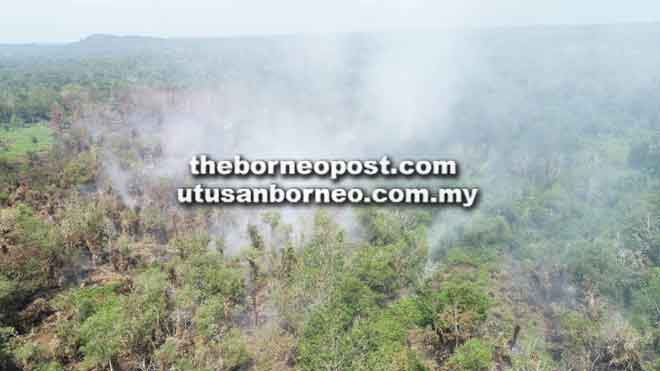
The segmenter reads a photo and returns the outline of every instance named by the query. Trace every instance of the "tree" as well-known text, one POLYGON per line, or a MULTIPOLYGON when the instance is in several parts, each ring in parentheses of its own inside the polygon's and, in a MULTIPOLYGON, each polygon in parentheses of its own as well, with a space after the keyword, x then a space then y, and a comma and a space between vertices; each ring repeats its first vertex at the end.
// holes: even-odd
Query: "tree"
POLYGON ((121 350, 127 330, 121 303, 117 298, 105 303, 91 316, 84 321, 80 329, 81 341, 81 350, 84 355, 84 365, 91 366, 109 365, 110 370, 114 370, 114 360, 121 350))
POLYGON ((456 349, 454 354, 447 360, 447 366, 452 370, 477 371, 485 371, 489 370, 493 362, 492 347, 487 343, 479 339, 471 339, 456 349))

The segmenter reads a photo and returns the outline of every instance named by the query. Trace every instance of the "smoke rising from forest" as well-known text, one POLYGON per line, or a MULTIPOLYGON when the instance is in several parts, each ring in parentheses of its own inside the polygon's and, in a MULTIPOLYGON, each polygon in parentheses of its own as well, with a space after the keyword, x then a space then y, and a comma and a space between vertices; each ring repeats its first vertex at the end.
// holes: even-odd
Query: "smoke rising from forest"
MULTIPOLYGON (((206 88, 176 92, 147 90, 131 92, 135 108, 123 114, 128 125, 121 128, 120 135, 140 139, 156 145, 158 153, 150 158, 152 165, 128 168, 118 165, 116 149, 106 146, 109 155, 103 169, 116 191, 130 207, 139 204, 128 183, 148 178, 168 177, 182 183, 188 171, 188 162, 193 155, 207 154, 216 159, 230 158, 237 154, 250 158, 287 159, 310 159, 331 158, 346 159, 379 158, 386 154, 398 160, 423 157, 442 158, 450 153, 445 147, 431 148, 420 146, 431 138, 442 141, 450 124, 449 111, 459 94, 460 65, 466 63, 467 53, 458 53, 459 45, 455 33, 448 31, 424 35, 388 34, 299 37, 282 40, 276 38, 266 41, 269 55, 260 55, 253 50, 246 50, 248 69, 234 75, 224 73, 221 66, 211 73, 222 76, 221 81, 206 88)), ((228 185, 255 185, 272 179, 204 179, 206 182, 228 185)), ((323 179, 277 179, 283 186, 331 184, 323 179)), ((287 208, 290 222, 310 211, 300 208, 287 208)), ((346 218, 348 213, 341 211, 343 223, 351 231, 355 223, 346 218)), ((216 228, 229 233, 237 228, 216 228)), ((228 241, 246 241, 229 236, 228 241)), ((184 70, 192 67, 179 65, 184 70)), ((247 211, 247 215, 259 214, 247 211)), ((351 180, 345 179, 342 186, 351 180)))
MULTIPOLYGON (((646 89, 637 72, 620 70, 631 55, 623 55, 620 61, 608 60, 597 67, 586 56, 602 53, 598 42, 581 57, 568 54, 571 45, 558 47, 554 54, 546 50, 538 57, 523 54, 500 61, 493 58, 499 44, 481 40, 470 31, 447 30, 433 32, 389 33, 274 37, 242 42, 229 42, 234 53, 221 58, 214 54, 213 45, 201 46, 212 50, 196 54, 174 66, 180 76, 198 75, 205 70, 209 81, 193 88, 176 91, 135 90, 130 93, 134 104, 123 116, 128 125, 119 130, 126 136, 157 145, 151 166, 127 168, 116 163, 119 153, 111 155, 104 169, 115 189, 130 206, 138 205, 141 201, 130 190, 140 187, 140 180, 161 178, 175 179, 174 184, 194 181, 187 176, 189 159, 194 155, 207 154, 216 159, 230 158, 237 154, 253 159, 377 158, 385 154, 395 158, 454 158, 461 164, 461 176, 457 182, 483 187, 482 208, 512 202, 523 195, 519 177, 548 185, 563 175, 562 169, 576 165, 556 149, 563 145, 562 128, 549 121, 561 122, 562 117, 540 117, 534 113, 547 108, 540 100, 524 95, 524 81, 510 81, 506 77, 514 68, 548 70, 547 76, 539 76, 542 88, 549 92, 560 86, 571 86, 576 75, 588 69, 612 87, 621 85, 622 74, 631 77, 636 89, 646 89), (544 57, 555 55, 556 64, 548 63, 544 57), (505 132, 515 132, 519 139, 514 140, 505 132)), ((475 213, 444 209, 438 215, 429 236, 433 250, 454 239, 473 218, 475 213)), ((618 178, 609 172, 597 172, 586 157, 576 164, 590 166, 590 175, 582 177, 587 198, 602 195, 618 178)), ((210 178, 203 181, 220 185, 254 185, 266 183, 271 179, 232 179, 210 178)), ((276 179, 282 185, 322 185, 328 181, 320 179, 276 179)), ((228 237, 226 241, 237 241, 235 248, 247 242, 244 228, 218 228, 227 234, 237 230, 242 237, 228 237)), ((295 207, 284 213, 292 224, 311 210, 295 207)), ((618 42, 611 30, 603 32, 596 28, 592 31, 596 40, 618 42)), ((245 212, 250 222, 259 223, 259 209, 245 212)), ((344 226, 356 225, 347 212, 342 212, 344 226)), ((392 185, 376 179, 368 181, 378 185, 392 185)), ((578 86, 572 89, 587 91, 591 86, 578 86)), ((580 107, 575 110, 587 114, 588 108, 580 107)), ((511 40, 524 48, 526 42, 511 40)), ((356 180, 344 179, 342 185, 356 180)))
MULTIPOLYGON (((658 144, 660 57, 655 46, 660 26, 641 25, 332 34, 214 39, 160 39, 98 35, 73 44, 48 47, 0 47, 9 64, 0 66, 0 80, 12 84, 0 94, 0 165, 6 170, 0 180, 0 302, 11 309, 0 314, 0 369, 4 358, 26 369, 38 369, 37 364, 130 369, 218 368, 293 369, 374 369, 397 360, 419 361, 427 369, 459 369, 468 356, 484 369, 640 370, 658 360, 657 301, 660 284, 658 144), (262 186, 272 181, 283 187, 479 187, 481 200, 471 211, 455 207, 238 206, 183 206, 176 201, 177 187, 262 186), (203 154, 215 159, 343 159, 449 159, 458 162, 459 178, 344 177, 336 183, 326 178, 194 177, 189 174, 190 157, 203 154), (45 339, 58 347, 42 357, 31 350, 45 339), (3 344, 14 343, 26 345, 5 358, 3 344)), ((411 364, 400 369, 425 369, 411 364)))

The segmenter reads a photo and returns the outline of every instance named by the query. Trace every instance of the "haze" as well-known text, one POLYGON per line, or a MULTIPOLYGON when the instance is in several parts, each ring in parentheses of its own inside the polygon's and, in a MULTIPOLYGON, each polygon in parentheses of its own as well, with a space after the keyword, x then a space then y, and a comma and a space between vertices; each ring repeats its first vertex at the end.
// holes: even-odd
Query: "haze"
POLYGON ((629 2, 586 0, 578 2, 565 0, 551 1, 494 0, 486 3, 477 0, 455 1, 410 0, 406 1, 382 0, 337 0, 333 1, 303 0, 260 1, 204 0, 183 1, 173 0, 65 0, 59 1, 28 0, 5 2, 0 13, 0 43, 39 43, 72 42, 96 33, 169 37, 210 37, 240 35, 260 35, 288 33, 343 32, 353 31, 461 27, 519 26, 561 24, 597 24, 660 21, 660 2, 649 0, 642 0, 629 2))

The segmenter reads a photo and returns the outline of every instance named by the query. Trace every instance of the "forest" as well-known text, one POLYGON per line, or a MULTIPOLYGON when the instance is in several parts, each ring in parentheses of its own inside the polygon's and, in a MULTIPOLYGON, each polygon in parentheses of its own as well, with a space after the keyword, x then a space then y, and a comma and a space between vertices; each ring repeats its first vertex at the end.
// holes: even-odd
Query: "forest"
POLYGON ((441 32, 363 33, 188 39, 95 35, 71 44, 0 45, 0 370, 71 371, 356 370, 410 371, 439 370, 491 370, 660 371, 660 49, 660 24, 503 28, 441 32), (457 179, 374 179, 342 180, 368 186, 444 186, 457 184, 481 187, 479 204, 469 211, 451 207, 363 206, 183 207, 176 202, 176 188, 196 184, 187 171, 191 156, 208 153, 219 160, 241 154, 251 158, 416 158, 455 159, 462 167, 457 179))

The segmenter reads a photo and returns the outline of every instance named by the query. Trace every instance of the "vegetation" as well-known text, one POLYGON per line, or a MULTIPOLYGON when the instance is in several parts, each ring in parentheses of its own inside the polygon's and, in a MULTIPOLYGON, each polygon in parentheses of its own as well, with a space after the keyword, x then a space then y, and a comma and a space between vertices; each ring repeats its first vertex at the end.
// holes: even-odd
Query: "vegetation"
POLYGON ((26 127, 13 126, 13 125, 0 132, 0 147, 2 155, 0 161, 4 161, 8 162, 20 160, 33 157, 37 154, 48 150, 52 144, 52 137, 50 129, 44 125, 37 125, 26 127))
MULTIPOLYGON (((352 53, 337 76, 312 76, 313 68, 292 68, 282 57, 302 44, 297 38, 205 40, 168 40, 95 36, 75 44, 58 46, 0 46, 0 321, 0 370, 411 370, 660 370, 660 150, 658 25, 634 26, 615 32, 606 27, 508 30, 463 35, 466 43, 480 51, 489 72, 471 66, 456 88, 464 92, 450 106, 444 136, 420 134, 407 148, 415 155, 439 154, 445 148, 466 167, 459 181, 479 184, 486 195, 476 210, 400 207, 358 207, 347 218, 335 208, 301 209, 296 220, 284 209, 182 208, 171 197, 182 179, 165 174, 172 157, 190 148, 188 121, 214 122, 216 116, 242 117, 232 141, 251 135, 248 121, 268 109, 236 114, 234 97, 248 92, 276 91, 276 104, 289 104, 317 114, 326 127, 331 113, 375 125, 376 116, 351 93, 366 78, 362 66, 385 35, 345 35, 352 53), (184 120, 184 134, 171 128, 184 120), (222 108, 199 107, 203 101, 222 108)), ((315 42, 323 46, 334 42, 319 35, 315 42)))

